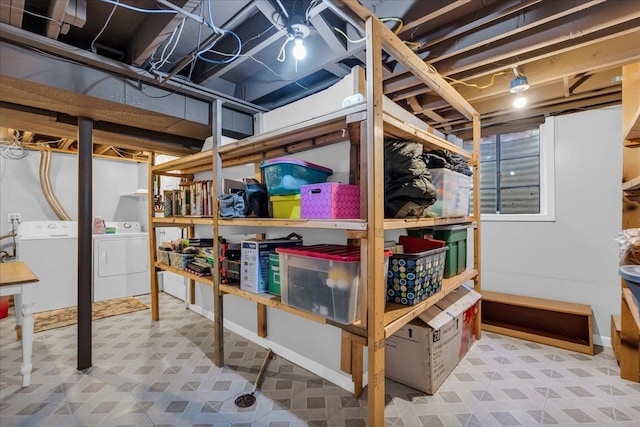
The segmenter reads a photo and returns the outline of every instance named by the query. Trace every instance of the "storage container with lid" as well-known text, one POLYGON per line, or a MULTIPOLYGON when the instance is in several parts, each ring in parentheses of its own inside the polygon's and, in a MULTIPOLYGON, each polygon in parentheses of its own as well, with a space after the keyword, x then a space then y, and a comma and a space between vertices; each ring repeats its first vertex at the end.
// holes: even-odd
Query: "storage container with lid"
MULTIPOLYGON (((276 252, 280 254, 280 273, 281 299, 283 303, 327 318, 343 324, 351 324, 357 320, 359 299, 360 259, 360 248, 353 246, 332 245, 322 244, 323 245, 306 246, 291 248, 277 248, 276 252)), ((385 276, 391 251, 385 251, 385 276)))
POLYGON ((308 162, 292 158, 282 157, 263 161, 260 168, 263 172, 267 190, 270 195, 277 195, 298 194, 302 185, 312 184, 326 182, 328 176, 334 173, 332 169, 308 162))

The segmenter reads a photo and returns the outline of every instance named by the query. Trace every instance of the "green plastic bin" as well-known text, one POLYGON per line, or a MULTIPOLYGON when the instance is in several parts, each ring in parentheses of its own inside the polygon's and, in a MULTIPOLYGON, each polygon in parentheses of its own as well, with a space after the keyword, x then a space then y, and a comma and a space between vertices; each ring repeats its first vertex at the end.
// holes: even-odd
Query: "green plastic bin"
POLYGON ((467 226, 463 225, 453 225, 449 226, 441 226, 418 229, 409 229, 407 234, 415 236, 422 237, 426 235, 432 235, 434 239, 445 241, 448 248, 446 253, 446 257, 444 274, 444 278, 448 278, 461 273, 466 269, 467 249, 466 241, 467 237, 467 226))
POLYGON ((278 253, 273 252, 269 254, 269 273, 268 292, 272 294, 280 296, 281 295, 280 284, 280 259, 278 253))

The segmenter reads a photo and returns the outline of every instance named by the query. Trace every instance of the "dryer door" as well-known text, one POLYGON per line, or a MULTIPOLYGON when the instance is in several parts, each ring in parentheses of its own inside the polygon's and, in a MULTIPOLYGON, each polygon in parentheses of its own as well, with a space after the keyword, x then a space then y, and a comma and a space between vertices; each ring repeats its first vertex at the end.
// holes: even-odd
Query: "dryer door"
POLYGON ((94 238, 94 278, 93 301, 96 302, 105 300, 149 293, 150 286, 149 243, 148 236, 122 237, 110 238, 106 237, 94 238))
POLYGON ((149 265, 148 261, 149 257, 149 246, 147 238, 137 237, 133 238, 97 239, 95 251, 96 249, 97 273, 97 277, 105 277, 144 272, 148 271, 149 265))

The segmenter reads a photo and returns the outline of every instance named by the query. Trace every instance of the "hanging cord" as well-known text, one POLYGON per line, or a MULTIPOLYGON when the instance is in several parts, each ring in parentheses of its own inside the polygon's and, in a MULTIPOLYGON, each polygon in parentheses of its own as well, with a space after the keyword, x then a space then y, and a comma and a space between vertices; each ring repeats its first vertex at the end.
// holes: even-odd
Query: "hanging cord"
POLYGON ((281 47, 278 55, 276 59, 280 62, 284 62, 286 58, 286 52, 285 48, 288 43, 290 42, 291 38, 288 36, 287 36, 284 43, 283 43, 281 47))
POLYGON ((115 11, 119 5, 119 0, 115 0, 115 2, 109 2, 114 4, 114 5, 103 27, 102 28, 92 41, 90 46, 93 53, 96 53, 95 47, 95 43, 105 30, 107 27, 115 12, 115 11))
POLYGON ((16 220, 12 218, 11 221, 11 229, 10 233, 0 236, 0 241, 7 238, 12 238, 12 244, 11 253, 5 250, 0 250, 0 262, 5 262, 16 257, 16 235, 17 235, 15 227, 16 220))
POLYGON ((151 62, 151 69, 152 71, 160 68, 166 64, 178 45, 183 30, 185 26, 186 18, 185 16, 179 26, 175 28, 170 37, 168 41, 163 49, 159 60, 155 62, 151 62), (167 56, 165 56, 166 51, 173 39, 177 32, 177 36, 174 44, 167 56))

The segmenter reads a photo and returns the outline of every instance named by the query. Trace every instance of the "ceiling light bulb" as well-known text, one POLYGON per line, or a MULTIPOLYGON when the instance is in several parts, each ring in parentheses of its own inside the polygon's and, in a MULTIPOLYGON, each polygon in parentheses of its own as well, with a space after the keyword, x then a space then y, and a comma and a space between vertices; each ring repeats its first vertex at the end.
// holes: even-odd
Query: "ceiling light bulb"
POLYGON ((294 40, 293 56, 298 60, 303 60, 306 56, 306 50, 304 46, 302 38, 298 37, 295 37, 294 40))
POLYGON ((519 95, 518 95, 513 102, 513 104, 515 108, 523 108, 527 103, 527 99, 525 96, 519 95))

